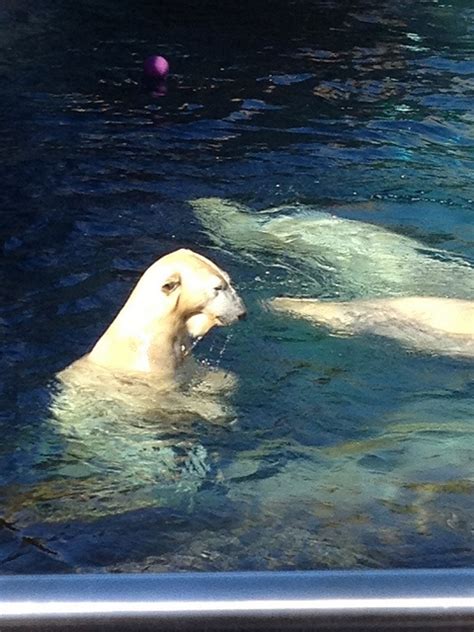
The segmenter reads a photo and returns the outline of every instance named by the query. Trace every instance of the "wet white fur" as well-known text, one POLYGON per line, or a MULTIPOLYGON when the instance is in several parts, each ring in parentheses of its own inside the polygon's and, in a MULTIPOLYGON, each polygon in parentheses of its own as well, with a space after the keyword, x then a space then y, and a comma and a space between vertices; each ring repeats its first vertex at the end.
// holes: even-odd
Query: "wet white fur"
POLYGON ((310 272, 326 279, 337 301, 319 301, 315 299, 277 298, 269 303, 274 309, 305 318, 344 334, 373 333, 397 339, 410 347, 453 355, 474 355, 474 269, 462 259, 442 250, 429 247, 414 239, 373 224, 336 217, 307 206, 287 206, 252 212, 233 202, 215 197, 191 201, 195 212, 213 240, 245 253, 274 253, 303 263, 310 272))

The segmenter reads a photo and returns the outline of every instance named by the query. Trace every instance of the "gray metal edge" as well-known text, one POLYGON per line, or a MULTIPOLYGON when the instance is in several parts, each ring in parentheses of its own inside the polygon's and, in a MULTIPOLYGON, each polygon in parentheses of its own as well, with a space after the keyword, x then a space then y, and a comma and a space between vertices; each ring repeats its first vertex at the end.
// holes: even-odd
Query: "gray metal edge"
POLYGON ((109 621, 123 622, 122 630, 144 629, 143 621, 168 622, 164 629, 195 629, 196 621, 219 622, 239 621, 239 629, 259 629, 256 621, 264 622, 263 630, 279 629, 283 621, 300 621, 301 629, 311 629, 315 622, 333 622, 337 630, 340 620, 362 624, 368 630, 371 624, 381 629, 381 622, 392 622, 396 629, 404 629, 404 622, 425 629, 444 629, 449 630, 474 628, 474 569, 436 570, 310 571, 205 573, 132 574, 11 575, 0 577, 0 631, 13 628, 25 630, 49 629, 60 623, 68 622, 68 629, 73 629, 80 623, 90 630, 109 621))

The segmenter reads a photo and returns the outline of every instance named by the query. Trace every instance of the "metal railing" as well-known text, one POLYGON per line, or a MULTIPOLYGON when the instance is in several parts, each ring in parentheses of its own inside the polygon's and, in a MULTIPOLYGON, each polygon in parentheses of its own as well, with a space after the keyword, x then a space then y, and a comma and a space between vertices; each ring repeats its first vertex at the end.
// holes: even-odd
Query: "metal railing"
POLYGON ((0 577, 0 630, 45 631, 56 630, 113 630, 121 632, 151 630, 266 630, 378 630, 443 630, 451 632, 474 629, 474 571, 466 569, 451 570, 324 571, 286 572, 135 574, 8 576, 0 577))

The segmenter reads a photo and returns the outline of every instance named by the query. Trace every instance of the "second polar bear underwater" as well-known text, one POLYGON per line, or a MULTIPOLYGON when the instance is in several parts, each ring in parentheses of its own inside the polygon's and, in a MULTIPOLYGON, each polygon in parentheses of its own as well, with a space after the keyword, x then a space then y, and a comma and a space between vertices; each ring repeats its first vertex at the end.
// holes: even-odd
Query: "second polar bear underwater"
POLYGON ((278 254, 305 266, 306 271, 328 281, 329 290, 337 300, 302 299, 277 297, 269 303, 273 309, 304 318, 343 334, 371 333, 396 339, 412 348, 455 356, 474 356, 474 269, 468 262, 444 250, 430 247, 417 240, 369 223, 337 217, 309 206, 290 205, 254 212, 234 202, 218 198, 202 198, 190 202, 196 214, 213 241, 253 255, 268 253, 278 254))

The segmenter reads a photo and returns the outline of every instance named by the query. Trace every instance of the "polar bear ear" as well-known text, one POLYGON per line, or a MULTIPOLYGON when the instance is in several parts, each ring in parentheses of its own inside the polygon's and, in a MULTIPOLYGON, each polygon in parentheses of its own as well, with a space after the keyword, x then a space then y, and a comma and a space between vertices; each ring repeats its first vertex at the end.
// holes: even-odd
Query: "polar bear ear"
POLYGON ((181 278, 179 273, 174 273, 167 278, 161 286, 161 290, 165 295, 169 295, 177 289, 181 284, 181 278))

